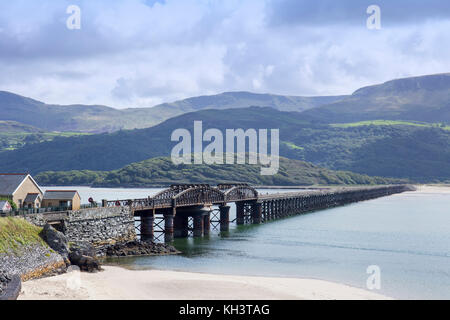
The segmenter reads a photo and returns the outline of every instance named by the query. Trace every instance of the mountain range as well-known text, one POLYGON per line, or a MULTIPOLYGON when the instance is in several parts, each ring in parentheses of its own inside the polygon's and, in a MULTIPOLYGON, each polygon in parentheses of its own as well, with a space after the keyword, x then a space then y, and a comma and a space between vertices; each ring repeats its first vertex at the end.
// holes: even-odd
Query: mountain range
POLYGON ((98 132, 102 133, 70 137, 59 137, 56 133, 42 140, 29 138, 18 149, 0 152, 0 171, 10 172, 25 171, 36 174, 48 171, 69 171, 74 170, 113 171, 153 158, 169 156, 174 143, 170 141, 171 132, 180 128, 192 130, 194 121, 202 120, 204 129, 215 128, 223 131, 230 128, 280 129, 280 155, 287 158, 304 161, 332 170, 343 170, 365 175, 398 178, 421 182, 437 182, 450 181, 450 129, 449 122, 450 74, 434 75, 394 80, 379 85, 362 88, 349 96, 318 97, 314 98, 275 96, 238 92, 192 98, 147 109, 131 109, 121 110, 100 106, 52 106, 27 98, 4 92, 0 92, 0 108, 2 116, 4 130, 23 130, 34 136, 33 130, 49 131, 53 130, 98 132), (123 128, 138 128, 145 125, 143 129, 123 130, 123 128), (151 127, 147 123, 159 123, 151 127))
POLYGON ((383 119, 388 120, 406 120, 450 123, 450 73, 439 74, 393 80, 377 85, 365 87, 357 90, 351 95, 308 97, 249 93, 251 92, 228 92, 215 95, 194 97, 170 103, 166 103, 149 108, 117 109, 105 106, 93 105, 52 105, 8 92, 0 91, 0 120, 15 121, 47 131, 61 131, 95 133, 112 132, 124 129, 147 128, 160 123, 172 117, 186 113, 208 109, 219 109, 244 108, 252 106, 270 107, 280 111, 288 111, 303 112, 304 117, 320 122, 329 123, 336 123, 383 119))
POLYGON ((167 103, 149 108, 143 108, 115 109, 107 106, 89 105, 51 105, 29 98, 0 90, 0 108, 1 120, 13 121, 38 128, 45 131, 61 131, 95 133, 112 132, 124 129, 146 128, 160 123, 172 117, 189 112, 207 109, 218 109, 241 108, 256 106, 269 107, 282 111, 302 111, 322 105, 338 101, 345 96, 313 97, 306 97, 284 96, 268 94, 258 94, 246 92, 231 92, 210 96, 203 96, 191 98, 171 103, 167 103))
POLYGON ((406 120, 430 122, 441 122, 450 123, 450 73, 441 74, 401 79, 389 81, 379 85, 371 86, 359 89, 350 96, 344 98, 338 101, 304 112, 305 116, 318 121, 322 121, 328 123, 336 123, 383 119, 386 120, 406 120))

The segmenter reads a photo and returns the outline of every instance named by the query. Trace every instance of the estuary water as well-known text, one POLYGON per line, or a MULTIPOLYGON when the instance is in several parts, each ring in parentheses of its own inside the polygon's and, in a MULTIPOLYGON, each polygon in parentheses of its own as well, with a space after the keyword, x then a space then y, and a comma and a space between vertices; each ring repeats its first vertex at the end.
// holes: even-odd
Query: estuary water
MULTIPOLYGON (((365 289, 368 277, 367 268, 371 266, 379 266, 381 287, 377 292, 391 297, 403 299, 450 299, 450 188, 426 187, 415 192, 410 192, 288 218, 257 226, 236 226, 232 223, 230 232, 225 234, 214 232, 207 238, 195 239, 177 239, 174 244, 184 254, 177 256, 122 258, 108 261, 131 269, 160 269, 225 274, 284 277, 313 278, 337 282, 365 289)), ((104 198, 111 200, 146 197, 155 193, 160 189, 97 189, 70 187, 69 189, 78 189, 84 201, 91 197, 98 201, 104 198)), ((258 190, 263 193, 285 192, 294 190, 258 190)), ((235 217, 235 209, 232 205, 231 216, 235 217)))

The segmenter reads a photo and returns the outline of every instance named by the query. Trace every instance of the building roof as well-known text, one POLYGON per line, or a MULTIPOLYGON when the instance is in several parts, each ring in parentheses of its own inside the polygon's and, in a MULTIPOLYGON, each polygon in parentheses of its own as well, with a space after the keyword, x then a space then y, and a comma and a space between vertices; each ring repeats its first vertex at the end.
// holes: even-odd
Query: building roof
POLYGON ((75 190, 47 190, 44 195, 44 200, 71 200, 79 193, 75 190))
POLYGON ((35 202, 38 197, 39 199, 40 195, 37 193, 28 193, 24 201, 24 202, 28 203, 31 202, 35 202))
POLYGON ((38 189, 43 194, 42 190, 36 182, 32 177, 32 176, 26 173, 0 173, 0 196, 12 196, 19 188, 28 177, 38 189))
POLYGON ((22 183, 28 175, 29 174, 1 174, 0 172, 0 195, 6 196, 10 196, 14 194, 14 193, 17 189, 22 183))

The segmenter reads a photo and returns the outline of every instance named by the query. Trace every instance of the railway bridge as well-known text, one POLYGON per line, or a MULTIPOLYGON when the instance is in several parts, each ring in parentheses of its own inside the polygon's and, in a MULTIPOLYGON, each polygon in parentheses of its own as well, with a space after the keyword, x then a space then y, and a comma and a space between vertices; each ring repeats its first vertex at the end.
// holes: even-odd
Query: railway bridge
POLYGON ((142 240, 151 241, 163 238, 165 242, 171 242, 174 238, 199 237, 209 234, 212 228, 218 229, 222 232, 229 231, 230 223, 234 222, 238 225, 249 224, 259 224, 274 220, 318 210, 381 197, 412 190, 410 186, 402 185, 393 185, 369 187, 344 187, 263 195, 259 194, 255 188, 247 184, 237 183, 235 184, 220 184, 214 187, 206 184, 187 184, 173 185, 151 197, 143 199, 109 201, 104 200, 103 207, 115 207, 126 206, 130 207, 132 213, 139 222, 138 229, 142 240), (236 206, 236 218, 230 221, 230 206, 233 202, 236 206))

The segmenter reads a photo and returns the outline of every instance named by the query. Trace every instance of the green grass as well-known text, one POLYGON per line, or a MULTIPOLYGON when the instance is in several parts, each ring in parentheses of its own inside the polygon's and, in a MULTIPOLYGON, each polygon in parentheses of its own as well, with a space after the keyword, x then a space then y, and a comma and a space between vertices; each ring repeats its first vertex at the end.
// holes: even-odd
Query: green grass
POLYGON ((19 253, 21 248, 31 245, 36 244, 40 244, 44 246, 47 246, 43 239, 39 235, 42 230, 42 228, 36 226, 20 218, 7 217, 3 218, 0 218, 0 253, 19 253))
POLYGON ((0 132, 0 151, 15 150, 23 146, 27 143, 38 143, 52 140, 58 137, 62 137, 65 138, 84 135, 88 135, 87 133, 71 132, 40 132, 36 133, 28 132, 0 132))
POLYGON ((296 145, 294 143, 290 142, 289 142, 282 141, 282 143, 286 145, 288 147, 293 150, 304 150, 304 148, 296 145))
POLYGON ((72 132, 46 132, 45 135, 49 137, 69 137, 85 135, 90 135, 90 133, 72 132))
POLYGON ((341 128, 347 128, 365 126, 373 125, 378 126, 383 126, 404 125, 420 127, 434 127, 439 128, 450 131, 450 126, 444 124, 436 123, 427 123, 412 121, 390 120, 370 120, 368 121, 363 121, 351 123, 331 124, 332 127, 341 128))

